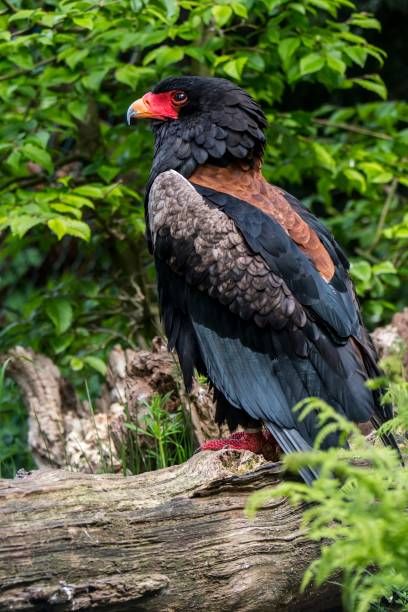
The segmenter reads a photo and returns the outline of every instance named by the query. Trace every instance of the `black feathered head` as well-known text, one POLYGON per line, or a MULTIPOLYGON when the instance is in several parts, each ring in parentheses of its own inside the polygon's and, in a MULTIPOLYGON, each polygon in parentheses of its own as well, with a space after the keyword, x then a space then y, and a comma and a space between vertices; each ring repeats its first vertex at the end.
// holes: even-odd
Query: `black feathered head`
POLYGON ((169 169, 176 170, 188 178, 199 165, 206 163, 224 165, 240 160, 250 164, 256 164, 262 156, 265 142, 264 129, 266 125, 265 117, 259 105, 245 91, 226 79, 194 76, 164 78, 155 88, 136 101, 129 107, 127 117, 129 124, 139 118, 147 118, 152 120, 152 127, 156 138, 153 163, 150 182, 160 173, 169 169))

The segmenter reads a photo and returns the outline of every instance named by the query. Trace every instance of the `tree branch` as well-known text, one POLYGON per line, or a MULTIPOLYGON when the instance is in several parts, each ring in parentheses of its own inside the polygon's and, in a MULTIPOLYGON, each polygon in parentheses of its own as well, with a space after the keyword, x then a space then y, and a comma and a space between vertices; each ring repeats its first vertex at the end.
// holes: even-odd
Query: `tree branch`
POLYGON ((11 11, 14 13, 15 13, 19 10, 8 0, 1 0, 6 7, 11 11))
POLYGON ((0 82, 12 79, 21 75, 28 74, 41 67, 51 63, 58 59, 55 55, 53 57, 43 60, 39 62, 30 68, 22 69, 11 72, 4 75, 0 75, 0 82))
POLYGON ((375 235, 371 244, 367 251, 368 254, 371 254, 379 242, 382 234, 387 216, 395 195, 398 184, 398 179, 394 178, 390 185, 386 199, 384 205, 382 209, 376 230, 375 235))
POLYGON ((376 138, 391 141, 395 139, 387 134, 380 132, 373 131, 362 127, 351 124, 340 122, 339 123, 324 119, 320 118, 314 118, 313 122, 323 126, 332 127, 336 129, 341 129, 352 132, 373 137, 376 138))

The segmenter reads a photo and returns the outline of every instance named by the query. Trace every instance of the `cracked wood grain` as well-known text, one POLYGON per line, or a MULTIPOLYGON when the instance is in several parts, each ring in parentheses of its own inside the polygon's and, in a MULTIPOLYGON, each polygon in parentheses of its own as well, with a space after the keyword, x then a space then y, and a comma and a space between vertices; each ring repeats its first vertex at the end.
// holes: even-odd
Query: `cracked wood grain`
POLYGON ((304 571, 318 553, 318 546, 308 540, 300 528, 300 511, 292 509, 284 499, 275 500, 259 512, 253 522, 246 519, 243 510, 249 493, 263 486, 276 484, 281 474, 280 463, 268 463, 249 452, 221 451, 194 455, 186 464, 127 478, 116 475, 94 475, 56 470, 41 470, 14 481, 0 480, 0 610, 32 611, 37 610, 187 611, 192 609, 206 611, 272 611, 333 610, 338 598, 336 587, 331 585, 299 595, 299 587, 304 571))

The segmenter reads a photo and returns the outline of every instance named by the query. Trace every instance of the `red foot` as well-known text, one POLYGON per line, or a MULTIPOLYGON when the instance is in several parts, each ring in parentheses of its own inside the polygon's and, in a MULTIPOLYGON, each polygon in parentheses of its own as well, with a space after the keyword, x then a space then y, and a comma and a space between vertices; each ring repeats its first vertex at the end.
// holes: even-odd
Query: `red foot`
POLYGON ((215 451, 223 449, 248 450, 256 454, 267 454, 265 455, 277 454, 278 447, 270 432, 259 431, 257 432, 239 432, 232 434, 229 438, 209 440, 205 442, 200 446, 200 451, 208 450, 215 451))

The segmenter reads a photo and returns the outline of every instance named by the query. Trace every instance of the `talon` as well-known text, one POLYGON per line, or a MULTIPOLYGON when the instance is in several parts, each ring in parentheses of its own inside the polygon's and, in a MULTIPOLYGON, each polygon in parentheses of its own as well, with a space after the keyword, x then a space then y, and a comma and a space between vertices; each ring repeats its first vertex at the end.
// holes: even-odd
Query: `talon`
POLYGON ((275 460, 279 455, 280 450, 272 435, 267 431, 258 431, 256 432, 238 432, 233 434, 227 438, 209 440, 203 443, 200 447, 200 451, 215 451, 224 449, 243 450, 247 450, 257 454, 264 454, 269 458, 273 456, 275 460))

